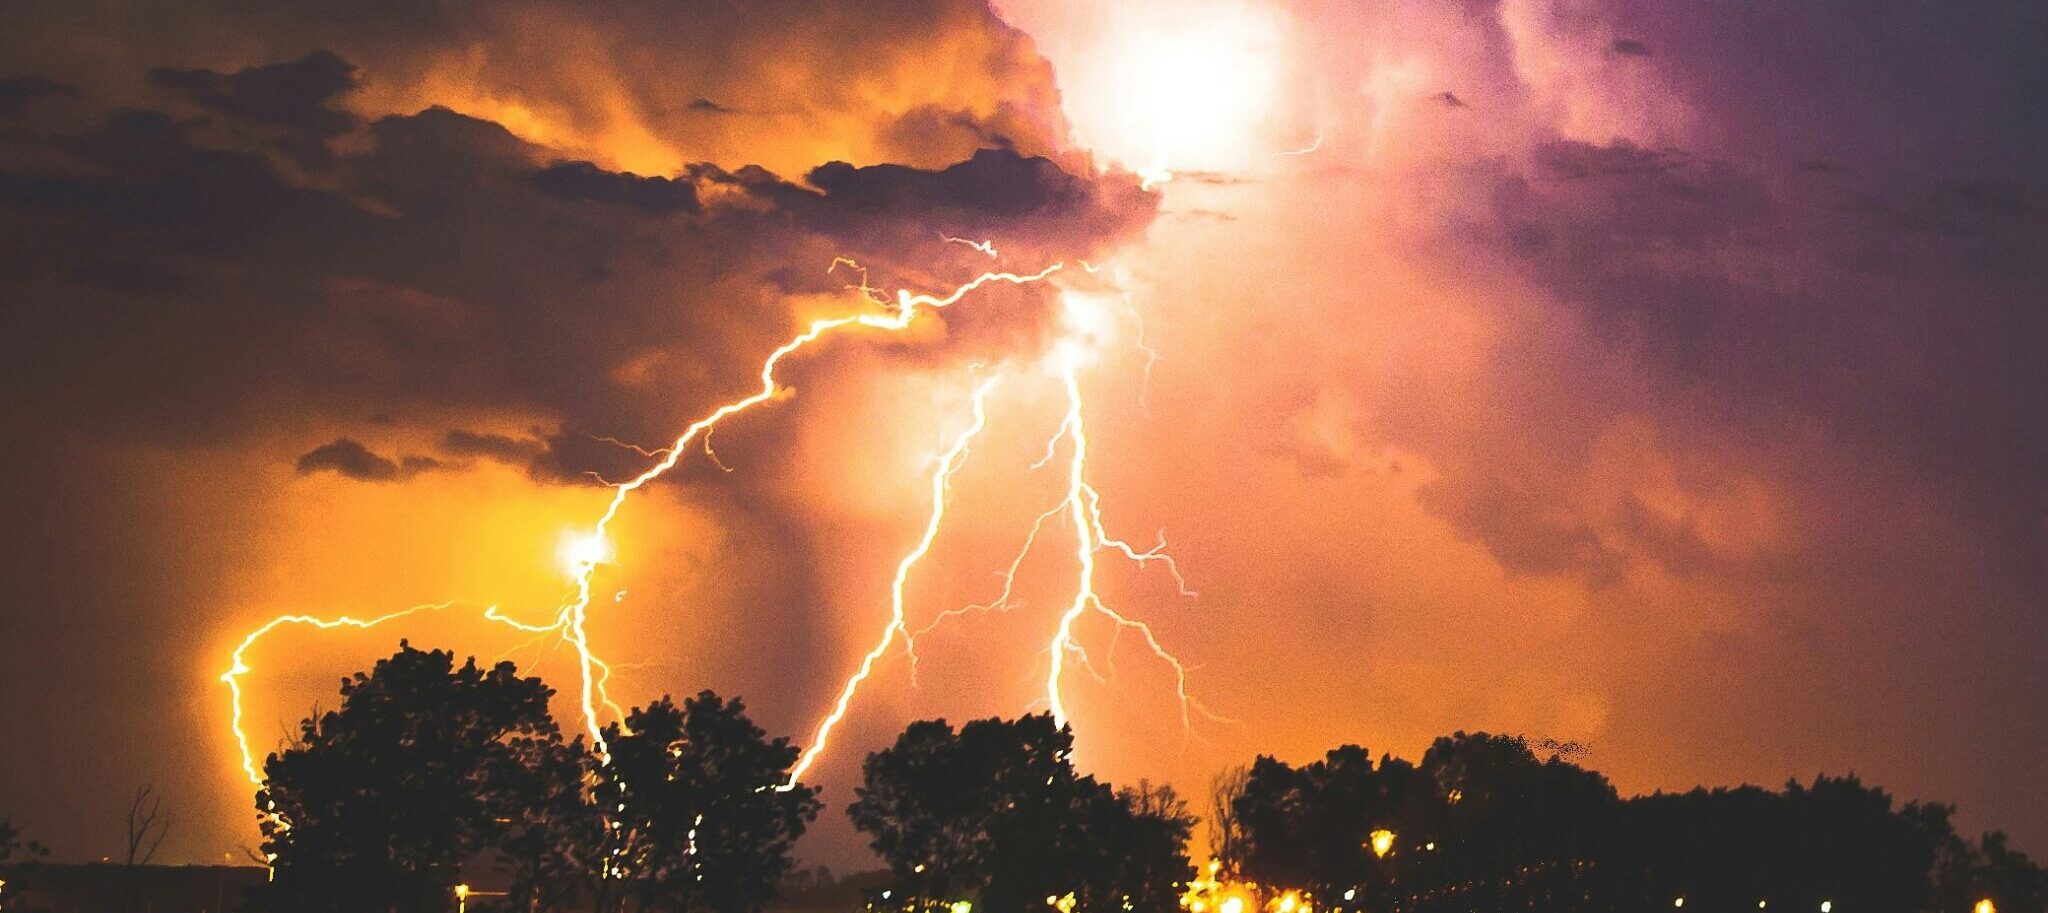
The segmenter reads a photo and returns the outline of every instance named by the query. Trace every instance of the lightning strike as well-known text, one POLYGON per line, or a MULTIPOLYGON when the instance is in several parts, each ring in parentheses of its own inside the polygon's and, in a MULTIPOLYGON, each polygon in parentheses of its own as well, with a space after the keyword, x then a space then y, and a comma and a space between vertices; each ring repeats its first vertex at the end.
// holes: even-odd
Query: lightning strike
POLYGON ((999 254, 992 241, 987 239, 978 241, 966 238, 942 235, 942 240, 947 243, 959 244, 977 251, 993 259, 999 258, 999 254))
POLYGON ((1324 142, 1324 137, 1322 129, 1319 125, 1310 144, 1302 148, 1280 151, 1272 154, 1276 157, 1296 157, 1308 155, 1320 150, 1324 142))
POLYGON ((1057 725, 1066 726, 1069 718, 1060 687, 1066 658, 1073 648, 1074 626, 1093 601, 1096 544, 1087 533, 1093 529, 1079 494, 1086 486, 1084 475, 1088 441, 1083 423, 1082 399, 1078 381, 1076 359, 1069 354, 1064 359, 1062 378, 1068 401, 1068 410, 1062 424, 1071 448, 1068 472, 1068 493, 1064 502, 1076 535, 1077 582, 1073 600, 1060 618, 1050 646, 1050 658, 1046 683, 1046 702, 1057 725))
MULTIPOLYGON (((1101 518, 1101 495, 1086 479, 1088 448, 1079 375, 1083 344, 1099 344, 1108 334, 1098 315, 1067 298, 1069 334, 1055 350, 1068 410, 1037 468, 1051 462, 1063 441, 1069 448, 1066 493, 1060 503, 1038 516, 1006 573, 1001 594, 988 604, 944 611, 916 632, 908 628, 908 585, 913 572, 929 555, 944 523, 951 480, 964 463, 971 443, 988 425, 988 399, 1003 377, 999 373, 974 386, 970 422, 939 458, 930 478, 932 504, 919 540, 899 559, 890 592, 890 617, 879 638, 846 681, 781 789, 793 788, 829 746, 832 733, 849 711, 861 688, 900 638, 915 676, 915 638, 949 619, 969 611, 1011 608, 1018 571, 1049 521, 1064 514, 1074 530, 1078 575, 1073 599, 1060 616, 1051 642, 1045 701, 1060 725, 1070 721, 1060 686, 1068 656, 1085 665, 1087 656, 1076 640, 1076 623, 1090 610, 1103 614, 1121 630, 1139 630, 1151 651, 1174 670, 1184 726, 1196 710, 1214 719, 1187 693, 1188 668, 1165 649, 1148 625, 1109 609, 1095 589, 1095 554, 1110 548, 1141 567, 1162 564, 1183 596, 1195 595, 1161 540, 1144 551, 1108 534, 1101 518)), ((616 560, 609 529, 633 493, 673 470, 694 447, 702 447, 711 461, 725 469, 710 446, 710 434, 727 418, 786 396, 775 373, 784 360, 831 334, 862 328, 894 333, 909 327, 922 311, 944 309, 991 283, 1022 285, 1044 282, 1065 267, 1057 262, 1033 274, 988 271, 940 296, 899 290, 893 300, 871 285, 865 267, 843 256, 834 260, 827 272, 843 267, 859 273, 859 283, 848 287, 884 310, 814 320, 763 359, 753 392, 721 404, 687 427, 664 449, 632 448, 655 461, 628 481, 616 483, 603 511, 586 531, 565 538, 559 557, 574 586, 573 594, 544 624, 518 621, 489 606, 481 617, 535 637, 528 644, 550 636, 574 648, 578 673, 577 705, 599 763, 611 763, 601 718, 624 719, 625 711, 606 691, 613 670, 591 647, 586 628, 597 569, 616 560)), ((232 652, 228 671, 221 676, 231 692, 231 725, 245 775, 260 788, 263 778, 244 726, 244 677, 252 672, 248 654, 261 639, 282 626, 365 630, 452 604, 423 605, 371 618, 280 615, 249 632, 232 652)), ((995 258, 993 242, 945 237, 995 258)))
POLYGON ((899 561, 891 587, 891 616, 879 642, 864 655, 855 673, 845 682, 830 712, 820 723, 810 744, 792 769, 783 789, 793 788, 827 746, 832 731, 846 714, 860 686, 871 674, 876 664, 902 636, 914 667, 916 655, 911 633, 906 626, 905 592, 911 571, 929 552, 943 522, 950 479, 962 463, 971 442, 987 425, 986 398, 1000 380, 999 375, 981 383, 973 393, 973 422, 956 439, 941 459, 931 478, 931 509, 922 535, 916 545, 899 561))
POLYGON ((1004 581, 1000 594, 990 602, 966 605, 947 609, 939 613, 927 624, 914 633, 914 637, 921 637, 950 620, 968 614, 987 612, 1002 612, 1021 604, 1013 600, 1013 593, 1020 566, 1026 560, 1046 522, 1066 510, 1066 504, 1062 502, 1042 513, 1036 518, 1023 544, 1006 570, 999 575, 1004 581))

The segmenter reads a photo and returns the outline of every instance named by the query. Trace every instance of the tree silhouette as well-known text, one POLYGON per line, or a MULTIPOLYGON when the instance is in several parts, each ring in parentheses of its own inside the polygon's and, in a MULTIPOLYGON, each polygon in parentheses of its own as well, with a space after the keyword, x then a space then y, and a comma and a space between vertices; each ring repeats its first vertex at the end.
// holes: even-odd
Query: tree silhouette
POLYGON ((1150 913, 1171 913, 1179 908, 1182 885, 1195 873, 1185 849, 1197 819, 1172 788, 1141 781, 1137 788, 1111 791, 1105 787, 1084 790, 1080 812, 1068 821, 1069 831, 1063 839, 1086 849, 1069 857, 1078 866, 1071 873, 1077 909, 1150 913))
POLYGON ((2008 845, 2006 835, 1996 830, 1982 835, 1974 845, 1954 833, 1948 819, 1954 809, 1941 804, 1909 804, 1906 812, 1920 823, 1922 832, 1930 836, 1936 847, 1936 859, 1929 894, 1933 900, 1927 909, 1942 911, 1971 911, 1978 900, 1990 899, 1999 913, 2039 913, 2048 907, 2048 873, 2008 845))
POLYGON ((21 830, 7 817, 0 817, 0 908, 13 913, 47 913, 47 908, 34 904, 34 898, 28 898, 26 903, 13 897, 22 893, 18 888, 10 893, 7 879, 21 880, 20 875, 32 873, 36 864, 49 855, 49 850, 36 841, 23 839, 21 830))
POLYGON ((163 809, 162 798, 150 784, 139 787, 133 796, 125 819, 126 840, 121 893, 124 908, 134 908, 135 867, 149 865, 168 835, 173 817, 163 809))
POLYGON ((1234 867, 1243 857, 1247 847, 1245 831, 1236 809, 1237 801, 1246 794, 1251 768, 1242 764, 1223 770, 1213 778, 1210 784, 1208 846, 1209 856, 1227 868, 1222 874, 1235 878, 1240 874, 1234 867))
POLYGON ((1238 824, 1237 857, 1222 860, 1226 869, 1265 886, 1309 890, 1321 905, 1431 913, 1478 910, 1638 911, 1644 909, 1838 911, 1842 913, 1969 913, 1980 899, 1991 899, 1999 913, 2041 913, 2048 882, 2037 865, 2007 847, 2002 834, 1987 834, 1974 845, 1954 835, 1948 805, 1895 803, 1889 795, 1850 776, 1794 781, 1778 792, 1749 786, 1619 799, 1604 778, 1561 757, 1570 745, 1547 745, 1544 759, 1519 737, 1459 733, 1435 741, 1418 766, 1385 756, 1375 767, 1364 749, 1345 745, 1301 769, 1261 756, 1226 794, 1238 824))
POLYGON ((403 643, 398 653, 341 683, 341 708, 304 721, 298 744, 268 758, 257 805, 275 877, 260 896, 267 909, 311 913, 423 913, 446 910, 464 861, 515 842, 532 809, 544 808, 566 747, 547 707, 553 692, 538 679, 520 677, 509 662, 484 671, 471 659, 458 669, 450 652, 423 652, 403 643))
POLYGON ((593 896, 599 868, 599 852, 606 839, 605 822, 591 801, 588 785, 596 762, 579 740, 534 744, 529 767, 522 772, 514 794, 521 799, 520 807, 508 810, 504 837, 498 848, 499 861, 512 875, 507 897, 515 909, 536 913, 577 908, 573 905, 593 896))
POLYGON ((23 839, 21 830, 13 824, 11 818, 0 817, 0 866, 9 866, 35 862, 47 856, 49 851, 36 841, 23 839))
POLYGON ((1464 903, 1540 909, 1568 904, 1579 909, 1604 909, 1599 867, 1618 824, 1619 801, 1615 790, 1601 775, 1568 762, 1556 753, 1541 759, 1518 737, 1461 732, 1435 740, 1418 767, 1443 803, 1442 823, 1433 836, 1439 849, 1422 853, 1421 866, 1430 882, 1441 886, 1462 885, 1464 903))
POLYGON ((1043 909, 1047 898, 1073 897, 1074 907, 1089 910, 1173 910, 1178 884, 1192 874, 1183 849, 1193 823, 1184 803, 1167 791, 1144 789, 1119 794, 1090 777, 1078 776, 1071 763, 1072 733, 1043 714, 1013 720, 989 719, 967 723, 957 733, 943 719, 912 723, 891 748, 869 754, 849 817, 889 865, 895 878, 891 905, 931 910, 963 899, 991 912, 1043 909))
POLYGON ((1396 835, 1402 845, 1423 843, 1426 834, 1439 826, 1430 783, 1407 761, 1384 756, 1376 767, 1367 749, 1351 744, 1329 751, 1323 759, 1298 769, 1270 757, 1259 757, 1247 773, 1244 786, 1233 807, 1243 833, 1240 858, 1224 862, 1253 880, 1301 887, 1321 896, 1338 896, 1348 890, 1363 890, 1369 899, 1387 893, 1394 879, 1394 867, 1407 857, 1391 849, 1392 861, 1375 851, 1373 833, 1383 831, 1396 835))
POLYGON ((705 691, 678 706, 668 697, 630 713, 625 725, 607 727, 611 763, 595 767, 597 806, 609 817, 611 837, 594 861, 607 875, 599 893, 600 910, 631 902, 640 910, 752 913, 764 907, 793 863, 791 849, 821 808, 813 787, 781 788, 799 753, 786 738, 771 739, 745 715, 743 703, 705 691))
POLYGON ((2048 876, 2023 854, 2011 849, 2003 832, 1993 831, 1981 836, 1972 856, 1965 897, 1991 898, 1999 910, 2017 911, 2021 913, 2039 913, 2048 903, 2048 876))

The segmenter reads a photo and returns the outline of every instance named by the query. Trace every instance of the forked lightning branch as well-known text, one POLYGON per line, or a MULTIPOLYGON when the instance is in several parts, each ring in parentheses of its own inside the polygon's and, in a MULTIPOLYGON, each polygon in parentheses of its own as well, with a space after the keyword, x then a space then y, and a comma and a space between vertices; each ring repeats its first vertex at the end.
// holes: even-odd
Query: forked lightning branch
MULTIPOLYGON (((611 669, 590 642, 586 625, 593 606, 593 575, 613 558, 612 525, 636 492, 675 469, 696 448, 709 452, 708 436, 723 420, 788 395, 777 376, 779 365, 825 339, 865 331, 900 333, 928 313, 959 305, 990 284, 1053 286, 1060 303, 1058 336, 1044 353, 1023 362, 972 368, 971 420, 938 459, 929 479, 929 512, 918 539, 898 560, 888 596, 888 620, 871 648, 863 654, 818 725, 783 787, 793 786, 818 761, 879 663, 898 650, 916 664, 916 634, 908 625, 907 587, 945 524, 953 477, 969 458, 972 444, 988 425, 990 401, 1000 386, 1034 381, 1058 385, 1067 406, 1038 467, 1062 461, 1064 496, 1037 517, 994 602, 938 612, 932 625, 970 611, 1008 607, 1020 567, 1051 521, 1061 522, 1072 537, 1074 578, 1071 593, 1046 644, 1048 659, 1042 701, 1059 724, 1070 722, 1062 685, 1070 662, 1087 664, 1087 654, 1077 639, 1077 622, 1092 613, 1108 619, 1119 630, 1132 630, 1172 673, 1183 726, 1196 714, 1210 715, 1188 691, 1188 667, 1161 642, 1147 623, 1113 608, 1097 590, 1097 555, 1108 550, 1142 567, 1161 564, 1182 596, 1195 596, 1161 543, 1143 550, 1106 532, 1101 494, 1089 480, 1089 441, 1081 376, 1103 348, 1117 341, 1116 326, 1137 316, 1098 295, 1059 286, 1062 262, 1030 274, 988 271, 940 296, 899 290, 892 300, 860 283, 865 303, 857 313, 816 320, 763 359, 753 392, 720 405, 682 431, 640 474, 615 486, 603 512, 587 531, 571 539, 562 556, 575 585, 573 597, 536 621, 524 621, 490 606, 479 619, 531 636, 554 637, 575 651, 577 708, 599 762, 610 761, 603 729, 607 717, 623 726, 624 709, 607 694, 611 669)), ((250 631, 238 644, 222 677, 230 692, 232 731, 246 776, 260 788, 263 779, 260 761, 247 733, 244 706, 256 648, 267 635, 283 627, 367 630, 421 613, 449 611, 453 604, 428 604, 368 617, 283 614, 250 631)), ((959 240, 995 258, 993 243, 959 240)), ((833 267, 859 265, 840 259, 833 267)))

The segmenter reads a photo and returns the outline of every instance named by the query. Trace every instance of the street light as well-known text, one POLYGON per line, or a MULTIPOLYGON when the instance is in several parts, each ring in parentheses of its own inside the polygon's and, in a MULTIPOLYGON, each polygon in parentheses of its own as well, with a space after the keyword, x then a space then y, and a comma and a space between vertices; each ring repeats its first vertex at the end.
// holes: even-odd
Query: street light
POLYGON ((466 900, 470 893, 470 887, 466 884, 457 884, 454 889, 454 894, 458 902, 458 913, 466 913, 466 900))
POLYGON ((1973 913, 1996 913, 1996 908, 1991 898, 1986 897, 1978 901, 1973 908, 1973 913))

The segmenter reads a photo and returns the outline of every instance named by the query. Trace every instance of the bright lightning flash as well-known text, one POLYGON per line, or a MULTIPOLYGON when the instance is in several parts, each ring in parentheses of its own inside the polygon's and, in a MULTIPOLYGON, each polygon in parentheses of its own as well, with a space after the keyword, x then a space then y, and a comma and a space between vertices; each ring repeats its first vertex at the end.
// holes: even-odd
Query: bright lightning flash
POLYGON ((607 539, 600 535, 592 534, 573 534, 565 537, 558 556, 566 573, 573 578, 587 574, 597 565, 608 563, 613 560, 613 552, 607 539))
MULTIPOLYGON (((859 293, 885 310, 816 320, 763 360, 754 392, 722 404, 688 427, 665 449, 645 452, 656 461, 633 479, 615 485, 607 506, 590 530, 565 537, 558 554, 565 571, 575 582, 575 595, 544 623, 524 623, 487 608, 483 618, 527 634, 554 636, 575 648, 578 659, 580 712, 600 763, 610 763, 609 747, 603 735, 600 706, 618 720, 625 713, 605 692, 611 669, 590 648, 586 627, 596 569, 616 560, 608 528, 632 494, 670 471, 724 419, 781 397, 786 390, 775 377, 781 361, 826 336, 858 328, 894 333, 909 327, 922 311, 944 309, 990 283, 1029 285, 1047 281, 1064 267, 1057 263, 1033 274, 989 271, 939 297, 899 290, 893 302, 868 286, 863 270, 859 293)), ((1149 626, 1108 608, 1095 588, 1095 554, 1109 548, 1142 566, 1161 562, 1183 596, 1195 595, 1161 545, 1143 552, 1104 532, 1100 495, 1086 479, 1087 444, 1080 373, 1093 353, 1113 337, 1116 319, 1095 296, 1069 292, 1062 295, 1065 332, 1048 359, 1066 394, 1067 410, 1044 461, 1064 442, 1068 449, 1066 495, 1059 505, 1039 516, 1005 578, 1003 595, 985 608, 1007 608, 1019 566, 1049 519, 1064 514, 1074 532, 1077 575, 1073 598, 1059 618, 1051 642, 1045 701, 1061 725, 1070 719, 1060 686, 1069 655, 1084 663, 1087 656, 1076 642, 1076 622, 1090 610, 1107 617, 1121 630, 1138 630, 1151 650, 1174 671, 1184 726, 1192 710, 1207 713, 1187 692, 1188 668, 1161 645, 1149 626)), ((942 527, 952 478, 966 460, 971 442, 987 427, 989 397, 1005 376, 995 372, 973 387, 971 421, 937 460, 930 479, 931 506, 920 538, 899 561, 890 591, 890 617, 879 638, 849 676, 782 788, 792 788, 828 747, 833 730, 846 716, 861 687, 900 640, 915 669, 915 634, 907 626, 906 590, 913 571, 929 554, 942 527)), ((281 626, 301 626, 319 630, 368 629, 449 605, 425 605, 370 618, 282 615, 249 632, 232 652, 229 670, 220 677, 230 690, 232 727, 244 771, 253 785, 262 786, 261 771, 244 726, 244 677, 252 672, 248 655, 257 642, 281 626)), ((948 238, 995 257, 993 243, 948 238)), ((934 625, 966 610, 940 612, 934 625)), ((858 264, 842 259, 832 265, 859 269, 858 264)))
POLYGON ((1083 47, 1054 61, 1060 67, 1063 102, 1081 144, 1134 170, 1148 189, 1171 179, 1175 172, 1244 170, 1267 158, 1261 129, 1282 90, 1285 30, 1282 14, 1270 5, 1230 0, 1182 0, 1173 4, 1101 3, 1102 35, 1115 36, 1112 44, 1083 47))

